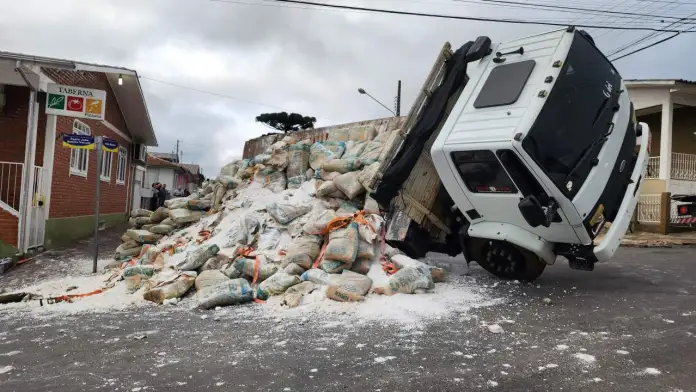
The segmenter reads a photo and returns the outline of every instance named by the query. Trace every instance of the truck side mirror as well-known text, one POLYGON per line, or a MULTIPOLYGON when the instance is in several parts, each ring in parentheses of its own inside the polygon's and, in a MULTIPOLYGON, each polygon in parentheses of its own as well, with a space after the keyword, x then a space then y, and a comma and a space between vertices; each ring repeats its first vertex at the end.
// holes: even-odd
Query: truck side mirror
POLYGON ((518 207, 523 217, 531 227, 536 227, 540 226, 549 227, 557 211, 558 206, 553 199, 548 207, 543 207, 535 195, 529 195, 519 202, 518 207))
POLYGON ((471 62, 479 60, 491 53, 491 39, 486 36, 479 36, 475 41, 470 47, 465 56, 466 62, 471 62))

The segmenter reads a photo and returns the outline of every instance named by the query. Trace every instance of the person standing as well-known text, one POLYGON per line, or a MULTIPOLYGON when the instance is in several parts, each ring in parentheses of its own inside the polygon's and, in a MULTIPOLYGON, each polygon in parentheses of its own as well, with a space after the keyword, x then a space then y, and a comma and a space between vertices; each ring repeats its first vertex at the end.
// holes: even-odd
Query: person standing
POLYGON ((157 183, 155 182, 156 183, 152 183, 152 196, 150 200, 150 211, 154 211, 158 208, 159 204, 158 191, 157 183))
POLYGON ((158 193, 157 192, 158 200, 158 205, 159 207, 163 207, 164 206, 164 202, 166 199, 166 192, 165 187, 163 184, 159 184, 158 193))

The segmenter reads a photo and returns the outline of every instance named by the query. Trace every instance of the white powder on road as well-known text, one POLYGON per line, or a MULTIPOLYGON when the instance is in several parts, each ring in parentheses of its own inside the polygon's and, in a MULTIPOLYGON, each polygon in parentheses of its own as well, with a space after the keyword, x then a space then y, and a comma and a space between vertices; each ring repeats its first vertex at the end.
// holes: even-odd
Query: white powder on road
POLYGON ((628 351, 624 350, 617 350, 615 351, 617 354, 624 355, 628 355, 629 353, 628 351))
POLYGON ((574 357, 585 363, 590 364, 591 364, 597 361, 596 360, 595 356, 583 353, 578 353, 574 354, 574 357))
POLYGON ((21 353, 21 351, 14 350, 16 351, 12 351, 2 354, 0 354, 2 356, 13 356, 21 353))
POLYGON ((317 300, 311 300, 296 308, 289 309, 281 307, 282 296, 271 297, 262 307, 263 311, 272 311, 274 316, 279 316, 292 318, 303 317, 330 319, 334 317, 346 317, 368 321, 375 321, 394 322, 402 324, 417 324, 467 311, 474 307, 489 306, 500 303, 503 299, 496 299, 470 279, 452 277, 450 282, 436 284, 433 291, 423 294, 412 295, 406 294, 396 294, 392 296, 369 294, 364 301, 353 303, 343 303, 327 299, 322 290, 315 291, 317 300))
POLYGON ((556 350, 563 351, 563 350, 567 350, 569 347, 568 345, 560 344, 556 346, 556 350))
POLYGON ((373 360, 377 363, 383 363, 387 361, 395 359, 397 357, 392 356, 389 356, 385 357, 378 357, 373 360))
MULTIPOLYGON (((125 283, 119 282, 112 288, 101 293, 81 298, 75 298, 70 302, 63 302, 48 304, 43 300, 43 307, 39 300, 31 300, 27 302, 23 302, 0 305, 0 309, 6 311, 27 312, 36 316, 46 316, 72 314, 87 312, 103 312, 120 309, 124 309, 133 306, 153 305, 144 300, 141 291, 133 294, 127 294, 125 283)), ((49 280, 36 285, 27 287, 19 291, 33 294, 45 298, 76 294, 85 294, 104 288, 104 281, 108 278, 109 274, 104 275, 82 276, 70 276, 59 279, 49 280), (74 286, 78 287, 69 291, 67 289, 74 286)))
POLYGON ((493 387, 497 387, 499 385, 498 382, 492 380, 488 380, 487 383, 488 386, 493 387))
POLYGON ((12 366, 7 365, 9 366, 0 367, 0 374, 4 374, 9 372, 13 370, 15 368, 12 366))
POLYGON ((641 372, 641 374, 648 375, 659 375, 663 372, 655 368, 650 367, 646 368, 641 372))

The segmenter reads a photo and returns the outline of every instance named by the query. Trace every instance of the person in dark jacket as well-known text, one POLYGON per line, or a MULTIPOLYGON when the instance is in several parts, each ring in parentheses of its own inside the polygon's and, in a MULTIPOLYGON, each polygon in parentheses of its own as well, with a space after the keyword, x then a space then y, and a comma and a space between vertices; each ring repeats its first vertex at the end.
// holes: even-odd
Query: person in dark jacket
POLYGON ((159 184, 157 195, 158 197, 158 205, 159 207, 163 207, 164 206, 164 202, 166 199, 166 192, 165 188, 163 184, 159 184))
POLYGON ((152 192, 153 190, 152 196, 150 200, 150 211, 154 211, 158 208, 159 204, 158 193, 158 185, 155 181, 155 183, 152 183, 152 192))

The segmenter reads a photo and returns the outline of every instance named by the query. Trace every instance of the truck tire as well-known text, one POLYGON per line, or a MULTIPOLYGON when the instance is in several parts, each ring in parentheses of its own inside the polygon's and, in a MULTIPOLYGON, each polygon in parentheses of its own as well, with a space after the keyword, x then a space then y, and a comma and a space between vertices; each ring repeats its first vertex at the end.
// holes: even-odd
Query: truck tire
POLYGON ((503 241, 479 239, 473 239, 469 242, 472 246, 472 257, 483 269, 500 278, 511 280, 532 281, 539 277, 544 271, 546 264, 536 255, 529 251, 503 241))

